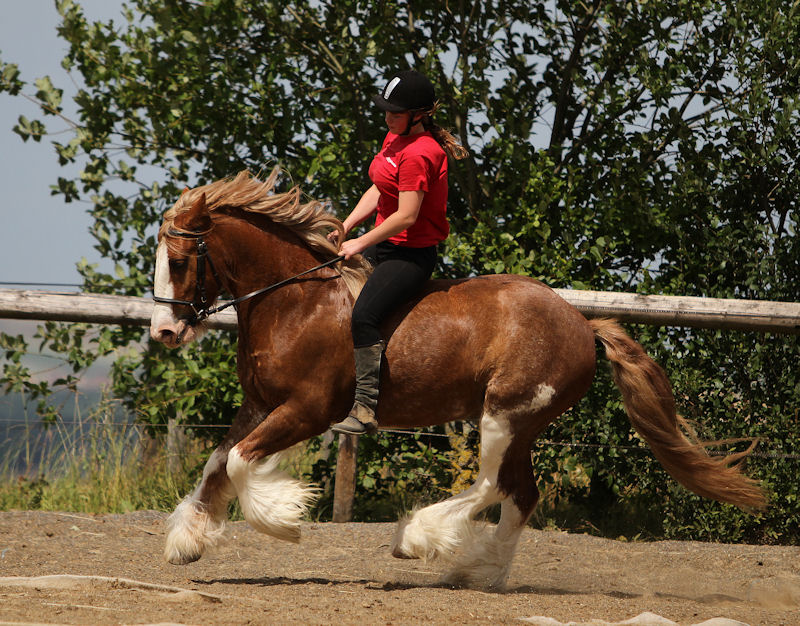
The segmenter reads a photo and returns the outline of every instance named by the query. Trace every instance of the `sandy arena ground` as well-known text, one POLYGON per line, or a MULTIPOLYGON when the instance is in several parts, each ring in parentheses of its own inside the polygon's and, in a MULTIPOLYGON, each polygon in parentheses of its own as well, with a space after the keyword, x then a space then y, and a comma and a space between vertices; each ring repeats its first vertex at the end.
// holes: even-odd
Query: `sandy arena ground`
POLYGON ((800 624, 800 547, 774 547, 683 542, 627 543, 581 535, 525 530, 505 593, 450 588, 438 583, 441 564, 392 559, 389 550, 394 524, 303 524, 303 541, 295 546, 258 534, 243 523, 233 523, 230 541, 215 553, 187 566, 171 566, 162 559, 165 514, 152 512, 98 516, 67 513, 0 512, 0 623, 95 624, 501 624, 617 623, 647 613, 634 624, 696 624, 719 618, 709 624, 800 624))

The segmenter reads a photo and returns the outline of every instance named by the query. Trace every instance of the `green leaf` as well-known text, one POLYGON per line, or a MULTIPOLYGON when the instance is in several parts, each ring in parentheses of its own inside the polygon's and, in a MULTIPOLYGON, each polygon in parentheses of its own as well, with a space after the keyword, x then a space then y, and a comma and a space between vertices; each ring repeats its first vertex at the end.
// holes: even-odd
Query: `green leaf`
POLYGON ((63 95, 63 90, 57 88, 53 85, 48 75, 44 77, 36 80, 35 84, 38 89, 36 93, 36 98, 42 102, 45 106, 43 108, 46 113, 54 114, 61 111, 61 103, 63 95))

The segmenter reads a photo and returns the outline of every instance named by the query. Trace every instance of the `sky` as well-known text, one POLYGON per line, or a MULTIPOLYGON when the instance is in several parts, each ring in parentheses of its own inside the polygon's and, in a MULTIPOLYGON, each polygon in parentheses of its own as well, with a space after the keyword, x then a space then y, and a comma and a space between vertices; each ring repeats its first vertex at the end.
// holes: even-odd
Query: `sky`
MULTIPOLYGON (((69 169, 60 167, 52 142, 62 140, 58 135, 43 138, 39 143, 29 140, 25 142, 12 130, 21 114, 33 120, 41 118, 37 107, 23 98, 0 94, 0 261, 0 289, 38 289, 54 291, 79 291, 80 277, 75 266, 81 257, 98 264, 101 269, 111 272, 111 265, 93 248, 94 240, 89 232, 92 221, 87 212, 88 204, 75 202, 65 203, 61 197, 50 195, 50 186, 69 169), (76 287, 62 287, 58 284, 74 284, 76 287), (2 283, 27 283, 21 285, 2 283)), ((18 64, 22 79, 32 84, 23 93, 35 94, 34 80, 48 74, 56 86, 65 90, 63 104, 67 114, 75 111, 70 98, 77 90, 67 72, 60 67, 68 45, 57 36, 56 28, 60 20, 54 0, 0 0, 0 60, 18 64)), ((122 22, 122 0, 79 0, 86 16, 93 21, 113 19, 122 22)), ((45 349, 43 354, 32 353, 26 357, 26 365, 50 380, 66 373, 63 367, 54 369, 54 362, 45 349)), ((34 321, 0 319, 0 331, 13 335, 21 334, 30 339, 40 322, 34 321)), ((81 389, 100 388, 107 379, 107 363, 101 360, 83 379, 81 389)), ((0 421, 17 408, 12 395, 0 398, 0 421)), ((47 120, 49 130, 63 130, 66 126, 47 120)), ((30 345, 34 350, 39 345, 35 339, 30 345)))
MULTIPOLYGON (((81 283, 75 264, 82 258, 97 263, 107 272, 111 267, 93 248, 94 241, 89 232, 92 221, 87 212, 88 204, 77 202, 65 203, 60 196, 50 196, 50 186, 69 169, 60 167, 51 141, 64 141, 58 135, 43 138, 40 142, 24 141, 11 130, 21 114, 31 119, 41 119, 36 106, 20 97, 0 94, 0 218, 0 288, 30 288, 54 290, 59 288, 33 285, 9 285, 1 283, 81 283)), ((22 79, 32 84, 24 92, 31 95, 36 91, 32 83, 37 78, 48 74, 57 87, 64 89, 64 106, 68 117, 73 110, 71 96, 76 90, 73 81, 60 64, 68 45, 57 36, 56 28, 60 19, 53 0, 0 0, 0 59, 18 64, 22 79)), ((122 0, 78 0, 89 20, 122 22, 122 0)), ((49 118, 46 122, 50 131, 64 130, 67 126, 49 118)))

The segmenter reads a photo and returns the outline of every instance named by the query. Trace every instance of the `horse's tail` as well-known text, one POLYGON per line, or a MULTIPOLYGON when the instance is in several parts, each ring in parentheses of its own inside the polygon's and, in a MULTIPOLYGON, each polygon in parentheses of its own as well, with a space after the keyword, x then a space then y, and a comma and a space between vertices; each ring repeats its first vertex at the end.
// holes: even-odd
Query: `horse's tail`
POLYGON ((670 384, 664 371, 644 351, 641 346, 629 337, 619 324, 612 320, 598 319, 588 321, 597 338, 601 341, 612 364, 615 380, 622 393, 627 414, 635 430, 644 438, 663 467, 683 486, 702 496, 736 505, 745 509, 764 508, 767 502, 758 482, 742 474, 737 462, 749 454, 755 444, 744 452, 724 457, 713 458, 706 452, 707 442, 689 440, 684 431, 693 439, 693 432, 683 418, 676 413, 675 401, 670 384))

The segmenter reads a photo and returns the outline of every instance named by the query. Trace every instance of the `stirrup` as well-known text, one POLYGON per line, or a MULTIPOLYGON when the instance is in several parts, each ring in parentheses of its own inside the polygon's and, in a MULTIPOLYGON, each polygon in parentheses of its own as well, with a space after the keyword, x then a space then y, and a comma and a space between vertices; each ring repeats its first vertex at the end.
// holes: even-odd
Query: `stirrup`
POLYGON ((348 415, 345 419, 338 423, 330 427, 333 432, 356 435, 371 434, 377 431, 377 426, 373 423, 363 423, 351 415, 348 415))

